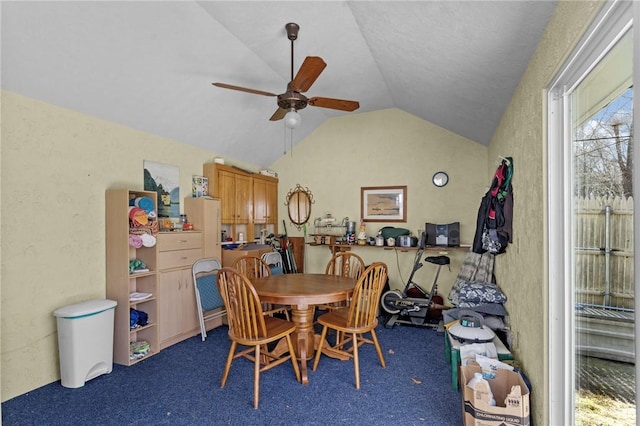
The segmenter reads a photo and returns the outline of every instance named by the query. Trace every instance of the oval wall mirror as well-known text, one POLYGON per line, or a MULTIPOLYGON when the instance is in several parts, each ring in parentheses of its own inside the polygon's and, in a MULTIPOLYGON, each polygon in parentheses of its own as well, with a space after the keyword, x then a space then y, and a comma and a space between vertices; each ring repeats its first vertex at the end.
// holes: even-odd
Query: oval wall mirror
POLYGON ((310 190, 297 184, 295 188, 289 191, 287 195, 285 204, 288 208, 288 215, 291 222, 293 224, 299 229, 309 220, 311 213, 311 206, 313 203, 313 196, 310 190))

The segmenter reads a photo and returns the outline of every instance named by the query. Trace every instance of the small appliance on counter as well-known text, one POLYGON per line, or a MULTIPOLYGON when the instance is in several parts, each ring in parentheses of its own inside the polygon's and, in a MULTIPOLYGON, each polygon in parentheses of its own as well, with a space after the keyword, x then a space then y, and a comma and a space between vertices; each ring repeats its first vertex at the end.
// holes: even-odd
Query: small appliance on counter
POLYGON ((460 222, 455 222, 447 224, 434 224, 426 222, 425 226, 427 237, 427 245, 432 246, 444 246, 455 247, 460 246, 460 222))
POLYGON ((403 236, 398 236, 396 239, 396 246, 403 247, 417 247, 418 243, 418 238, 414 236, 406 235, 401 235, 403 236))

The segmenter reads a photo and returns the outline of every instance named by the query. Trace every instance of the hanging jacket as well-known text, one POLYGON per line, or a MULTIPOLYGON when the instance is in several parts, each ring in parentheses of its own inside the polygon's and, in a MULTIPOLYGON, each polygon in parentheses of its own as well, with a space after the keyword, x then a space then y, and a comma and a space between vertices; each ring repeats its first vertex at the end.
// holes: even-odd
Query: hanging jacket
POLYGON ((513 189, 511 183, 513 172, 513 160, 508 156, 499 166, 496 171, 489 189, 482 199, 478 213, 475 233, 472 251, 479 254, 487 252, 498 254, 504 253, 508 244, 512 242, 513 189))

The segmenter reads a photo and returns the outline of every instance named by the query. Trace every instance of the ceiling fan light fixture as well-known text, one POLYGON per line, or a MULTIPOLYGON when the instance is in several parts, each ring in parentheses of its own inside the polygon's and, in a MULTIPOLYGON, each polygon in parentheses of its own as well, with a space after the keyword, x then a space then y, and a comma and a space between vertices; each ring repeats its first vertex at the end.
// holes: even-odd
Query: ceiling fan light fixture
POLYGON ((298 127, 301 123, 301 118, 297 111, 296 110, 292 108, 286 114, 284 118, 284 122, 286 127, 290 129, 294 129, 298 127))

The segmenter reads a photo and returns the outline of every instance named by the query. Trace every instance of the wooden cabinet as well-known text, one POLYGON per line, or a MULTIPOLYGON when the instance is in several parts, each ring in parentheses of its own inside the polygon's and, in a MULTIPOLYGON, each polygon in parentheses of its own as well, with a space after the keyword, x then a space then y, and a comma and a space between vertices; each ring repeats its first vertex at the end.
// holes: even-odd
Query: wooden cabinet
POLYGON ((278 183, 277 179, 272 178, 264 176, 266 177, 253 177, 253 224, 277 224, 278 218, 278 206, 277 202, 278 190, 278 183))
POLYGON ((157 243, 159 274, 159 292, 160 296, 159 319, 160 347, 164 348, 199 333, 199 327, 191 269, 194 262, 203 257, 202 240, 202 232, 195 231, 187 232, 172 232, 159 234, 157 243))
POLYGON ((141 232, 149 228, 130 228, 129 213, 129 201, 141 197, 149 197, 157 208, 157 196, 155 192, 129 190, 125 189, 106 190, 105 200, 106 208, 105 226, 106 236, 106 298, 117 301, 114 322, 114 363, 129 366, 144 358, 132 358, 130 354, 130 342, 139 342, 146 341, 150 346, 145 358, 160 352, 158 318, 159 320, 158 303, 159 297, 156 247, 143 246, 136 248, 129 244, 129 233, 141 232), (145 312, 148 317, 148 323, 142 327, 130 328, 130 308, 145 312), (144 262, 149 271, 129 273, 129 261, 136 259, 144 262), (150 297, 137 301, 130 301, 130 293, 150 293, 150 297))
POLYGON ((304 261, 305 255, 304 257, 305 244, 304 237, 288 237, 291 247, 293 254, 294 259, 296 266, 296 273, 304 273, 304 261))
POLYGON ((159 280, 161 292, 160 311, 161 313, 159 325, 161 346, 163 349, 182 340, 192 331, 199 327, 197 314, 195 297, 190 270, 176 270, 172 271, 164 271, 159 274, 159 280))
POLYGON ((252 190, 251 173, 242 170, 234 167, 213 163, 205 163, 203 166, 203 175, 208 178, 211 196, 220 199, 221 205, 221 223, 230 233, 228 235, 235 239, 238 238, 239 232, 243 232, 245 239, 251 241, 253 237, 252 229, 248 226, 251 222, 253 210, 252 203, 252 190))
POLYGON ((278 178, 252 173, 230 166, 214 163, 204 163, 203 168, 203 175, 208 178, 211 195, 221 200, 221 225, 230 225, 232 238, 236 238, 238 234, 237 230, 241 232, 246 232, 245 237, 250 243, 256 238, 254 227, 245 225, 274 225, 273 232, 277 234, 278 210, 278 178))
POLYGON ((221 201, 216 199, 201 197, 197 198, 189 197, 184 198, 184 211, 188 218, 189 222, 193 224, 195 230, 203 232, 203 257, 221 259, 221 201))
POLYGON ((222 200, 222 212, 221 219, 222 223, 231 224, 247 224, 250 222, 252 210, 251 187, 251 178, 247 175, 218 169, 216 181, 218 190, 216 196, 222 200))

